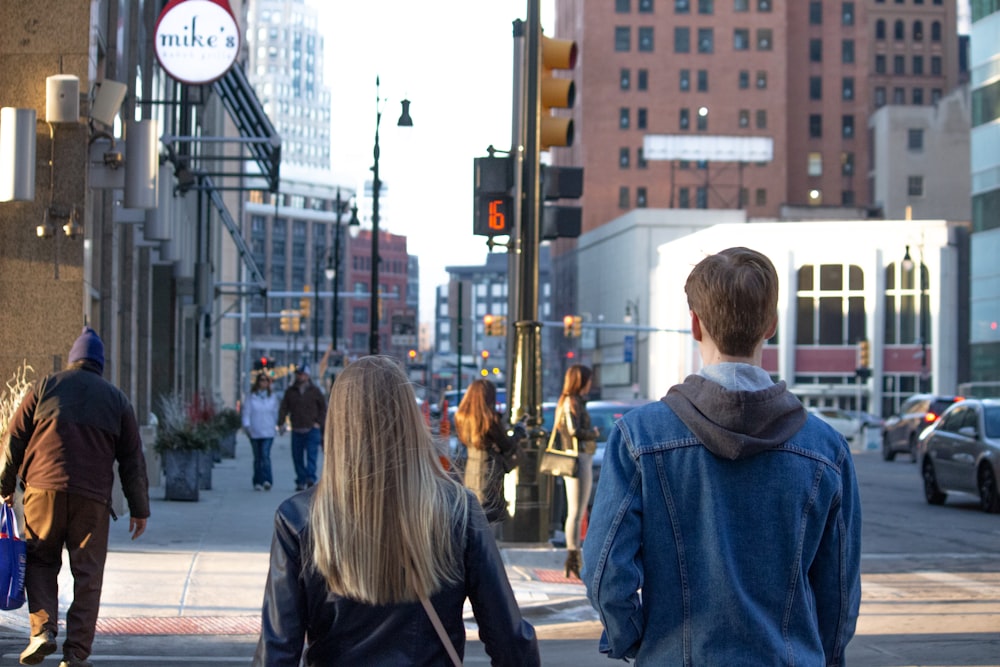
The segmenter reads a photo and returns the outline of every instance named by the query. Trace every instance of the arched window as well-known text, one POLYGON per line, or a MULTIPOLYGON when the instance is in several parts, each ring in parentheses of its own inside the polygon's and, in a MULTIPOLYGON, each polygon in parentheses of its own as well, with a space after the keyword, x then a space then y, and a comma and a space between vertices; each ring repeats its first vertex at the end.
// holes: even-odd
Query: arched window
POLYGON ((883 19, 879 19, 876 21, 875 32, 875 36, 876 40, 884 40, 886 37, 886 24, 883 19))
POLYGON ((804 265, 798 270, 796 345, 848 345, 865 338, 866 322, 864 295, 864 276, 860 267, 855 265, 825 264, 821 265, 804 265))
POLYGON ((894 24, 894 39, 898 41, 904 40, 905 36, 905 26, 903 20, 897 20, 894 24))
POLYGON ((938 21, 934 21, 931 26, 931 40, 935 42, 941 42, 942 32, 941 23, 938 21))
POLYGON ((914 22, 912 28, 912 37, 913 41, 922 41, 924 37, 923 28, 923 22, 918 20, 914 22))
POLYGON ((918 286, 916 264, 908 268, 901 263, 886 266, 885 319, 885 329, 884 342, 889 345, 910 345, 924 341, 930 344, 931 336, 929 323, 930 303, 929 291, 930 277, 926 265, 920 264, 920 281, 918 286), (925 318, 923 327, 919 326, 921 317, 925 318))

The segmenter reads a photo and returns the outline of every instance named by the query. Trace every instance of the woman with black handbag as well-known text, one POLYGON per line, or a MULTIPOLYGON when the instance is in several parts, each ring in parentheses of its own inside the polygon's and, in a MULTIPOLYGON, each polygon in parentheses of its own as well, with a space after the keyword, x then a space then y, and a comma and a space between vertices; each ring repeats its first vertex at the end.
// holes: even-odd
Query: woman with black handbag
POLYGON ((508 435, 496 406, 496 387, 490 380, 478 379, 470 384, 455 414, 456 435, 467 450, 464 478, 464 485, 476 494, 491 524, 497 524, 509 517, 503 487, 504 475, 517 465, 518 438, 508 435))
POLYGON ((567 554, 565 565, 565 577, 569 577, 571 573, 579 578, 582 562, 580 553, 582 520, 590 497, 593 476, 592 459, 596 450, 597 428, 591 426, 590 416, 586 408, 586 398, 591 388, 592 370, 585 365, 575 364, 567 369, 561 394, 556 407, 555 424, 563 448, 577 451, 578 463, 577 477, 563 476, 567 505, 566 521, 564 526, 567 554))

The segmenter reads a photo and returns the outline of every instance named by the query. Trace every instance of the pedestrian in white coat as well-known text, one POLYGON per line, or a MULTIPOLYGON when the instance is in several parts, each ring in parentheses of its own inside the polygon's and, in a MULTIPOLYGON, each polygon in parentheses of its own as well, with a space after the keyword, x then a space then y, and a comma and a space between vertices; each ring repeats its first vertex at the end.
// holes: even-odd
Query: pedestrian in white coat
POLYGON ((243 427, 250 440, 254 457, 253 474, 253 486, 255 490, 270 490, 273 482, 270 452, 277 427, 276 425, 280 402, 279 396, 271 391, 271 379, 266 372, 261 372, 257 376, 251 391, 243 407, 242 414, 243 427))

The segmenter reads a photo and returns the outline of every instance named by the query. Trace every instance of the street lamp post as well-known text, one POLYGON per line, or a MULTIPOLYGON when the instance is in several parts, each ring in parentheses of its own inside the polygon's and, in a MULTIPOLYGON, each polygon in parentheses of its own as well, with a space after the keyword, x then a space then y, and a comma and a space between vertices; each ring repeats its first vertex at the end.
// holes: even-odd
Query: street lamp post
MULTIPOLYGON (((313 292, 313 297, 314 301, 311 312, 313 323, 313 361, 314 373, 318 363, 318 348, 320 325, 320 321, 318 309, 319 303, 319 297, 320 273, 319 269, 320 261, 320 257, 325 248, 321 246, 315 246, 313 270, 314 277, 313 292)), ((334 270, 330 254, 326 254, 326 261, 325 276, 328 282, 332 277, 334 270)))
MULTIPOLYGON (((337 219, 334 237, 334 245, 332 271, 333 290, 332 297, 332 337, 330 349, 335 350, 339 349, 340 333, 340 294, 342 225, 341 218, 346 202, 342 202, 340 188, 337 189, 336 203, 337 219)), ((358 210, 356 204, 351 209, 351 218, 348 223, 352 237, 360 224, 357 215, 358 210)), ((329 267, 327 272, 328 280, 332 276, 329 267)))
MULTIPOLYGON (((379 176, 379 159, 380 155, 379 138, 379 130, 381 118, 381 101, 378 94, 380 82, 378 75, 376 81, 376 128, 373 155, 372 212, 371 270, 370 293, 370 311, 369 354, 374 355, 379 354, 380 343, 379 334, 379 301, 380 297, 379 280, 379 266, 380 262, 379 253, 379 200, 381 184, 379 176)), ((409 113, 409 100, 401 100, 402 112, 397 125, 401 127, 411 127, 413 123, 409 113)))
POLYGON ((640 392, 639 365, 639 308, 638 299, 634 300, 626 300, 626 304, 624 320, 625 324, 634 323, 632 361, 633 397, 638 398, 640 392))

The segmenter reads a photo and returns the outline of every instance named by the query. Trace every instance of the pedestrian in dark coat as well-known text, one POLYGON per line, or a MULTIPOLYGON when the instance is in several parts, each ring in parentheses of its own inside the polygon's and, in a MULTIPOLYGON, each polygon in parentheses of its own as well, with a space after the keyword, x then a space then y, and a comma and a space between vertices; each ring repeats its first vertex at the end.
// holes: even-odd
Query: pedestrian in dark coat
POLYGON ((21 664, 36 665, 56 650, 59 604, 58 579, 64 546, 67 551, 74 582, 73 598, 66 615, 66 638, 63 644, 64 667, 88 667, 98 616, 103 575, 107 552, 115 462, 130 511, 129 530, 134 540, 144 532, 150 512, 146 466, 134 410, 124 393, 102 378, 105 347, 95 330, 86 327, 69 352, 69 369, 47 377, 27 394, 9 424, 9 441, 0 466, 0 494, 7 505, 12 505, 18 477, 24 489, 23 502, 27 554, 25 578, 32 637, 20 657, 21 664))
POLYGON ((290 419, 292 433, 291 448, 296 477, 295 482, 297 491, 313 486, 317 480, 317 463, 322 442, 322 426, 325 420, 327 407, 325 398, 319 388, 311 381, 307 364, 295 368, 294 382, 284 393, 280 406, 277 423, 283 434, 286 418, 290 419))

